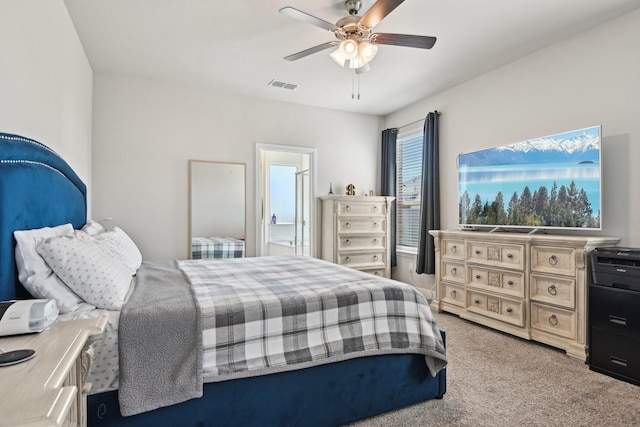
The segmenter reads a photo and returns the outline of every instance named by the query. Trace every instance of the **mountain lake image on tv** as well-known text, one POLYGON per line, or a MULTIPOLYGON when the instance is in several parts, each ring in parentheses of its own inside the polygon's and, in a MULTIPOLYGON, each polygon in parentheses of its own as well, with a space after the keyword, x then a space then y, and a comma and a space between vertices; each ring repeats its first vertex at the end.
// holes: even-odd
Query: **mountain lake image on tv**
POLYGON ((509 228, 552 228, 601 229, 601 164, 600 160, 601 130, 600 125, 459 155, 458 160, 458 185, 459 225, 463 227, 489 226, 509 228))

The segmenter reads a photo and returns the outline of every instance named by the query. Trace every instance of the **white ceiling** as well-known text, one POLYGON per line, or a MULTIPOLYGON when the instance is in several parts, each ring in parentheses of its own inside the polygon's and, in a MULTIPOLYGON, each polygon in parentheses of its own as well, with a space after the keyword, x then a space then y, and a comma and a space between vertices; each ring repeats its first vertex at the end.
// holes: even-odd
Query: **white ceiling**
MULTIPOLYGON (((115 73, 176 82, 235 94, 375 115, 385 115, 413 102, 456 85, 557 42, 567 37, 640 7, 640 0, 407 0, 391 13, 375 28, 375 32, 385 32, 435 36, 438 40, 431 50, 381 45, 371 64, 371 71, 359 77, 360 100, 352 99, 353 72, 334 63, 326 50, 294 62, 284 61, 284 56, 336 39, 329 31, 293 19, 278 12, 283 6, 291 6, 327 21, 334 22, 347 15, 343 0, 64 0, 95 73, 115 73), (268 86, 272 79, 299 85, 297 89, 290 90, 268 86)), ((361 16, 375 1, 362 0, 361 16)))

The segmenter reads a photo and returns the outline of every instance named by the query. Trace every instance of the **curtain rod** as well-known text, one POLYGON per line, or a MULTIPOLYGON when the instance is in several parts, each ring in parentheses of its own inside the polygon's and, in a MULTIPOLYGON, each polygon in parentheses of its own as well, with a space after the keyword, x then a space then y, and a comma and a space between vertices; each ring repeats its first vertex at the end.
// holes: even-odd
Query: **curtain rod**
MULTIPOLYGON (((424 119, 419 119, 417 120, 412 122, 404 125, 403 126, 399 126, 398 129, 405 127, 411 126, 419 123, 424 121, 424 119)), ((433 112, 436 113, 439 117, 441 114, 441 112, 440 112, 436 110, 433 112)))

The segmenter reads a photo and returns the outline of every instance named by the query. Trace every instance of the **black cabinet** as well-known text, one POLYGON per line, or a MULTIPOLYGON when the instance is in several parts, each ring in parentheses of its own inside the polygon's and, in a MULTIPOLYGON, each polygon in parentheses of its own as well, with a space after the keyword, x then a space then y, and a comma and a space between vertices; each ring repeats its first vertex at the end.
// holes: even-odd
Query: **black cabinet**
POLYGON ((640 386, 640 250, 612 249, 594 249, 592 257, 593 282, 589 287, 589 365, 590 369, 640 386))

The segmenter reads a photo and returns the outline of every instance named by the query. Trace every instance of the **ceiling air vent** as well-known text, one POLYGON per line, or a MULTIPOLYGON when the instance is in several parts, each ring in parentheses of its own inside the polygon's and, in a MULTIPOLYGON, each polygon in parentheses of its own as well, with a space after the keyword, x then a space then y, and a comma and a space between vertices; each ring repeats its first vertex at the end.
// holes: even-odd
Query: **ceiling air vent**
POLYGON ((297 88, 298 86, 299 85, 284 82, 273 79, 267 84, 270 86, 286 89, 292 90, 297 88))

